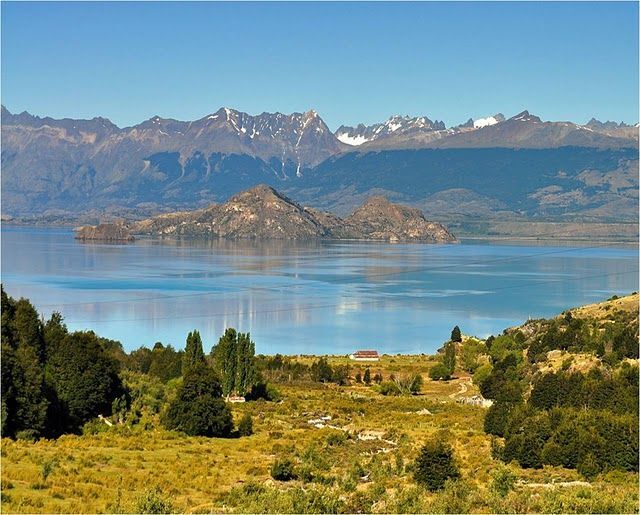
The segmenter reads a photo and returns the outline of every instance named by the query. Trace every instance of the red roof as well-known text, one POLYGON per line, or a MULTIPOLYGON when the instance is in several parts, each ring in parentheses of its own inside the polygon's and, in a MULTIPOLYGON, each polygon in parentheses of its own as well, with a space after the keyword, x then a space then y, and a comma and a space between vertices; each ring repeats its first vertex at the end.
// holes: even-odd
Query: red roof
POLYGON ((374 350, 360 350, 353 353, 356 356, 378 356, 378 352, 374 350))

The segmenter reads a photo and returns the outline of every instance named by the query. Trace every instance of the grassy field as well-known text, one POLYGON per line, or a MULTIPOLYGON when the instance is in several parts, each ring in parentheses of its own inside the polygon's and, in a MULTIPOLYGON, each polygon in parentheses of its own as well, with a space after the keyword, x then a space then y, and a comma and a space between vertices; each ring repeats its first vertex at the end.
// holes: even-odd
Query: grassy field
MULTIPOLYGON (((163 501, 172 511, 200 513, 213 512, 467 512, 638 512, 637 474, 610 473, 586 484, 576 471, 557 468, 526 470, 513 465, 507 466, 517 479, 514 489, 503 498, 493 490, 493 476, 507 467, 491 457, 491 440, 483 431, 484 408, 461 404, 457 399, 478 393, 468 377, 460 376, 449 382, 429 381, 427 372, 435 361, 427 356, 384 356, 380 362, 371 364, 372 374, 379 370, 383 375, 421 373, 425 380, 422 395, 386 397, 363 385, 341 387, 310 382, 276 385, 283 399, 278 402, 258 401, 232 405, 236 420, 247 411, 253 415, 255 435, 236 439, 210 439, 185 436, 158 428, 134 430, 116 426, 94 435, 64 436, 54 441, 2 441, 2 510, 6 513, 61 512, 129 512, 149 509, 150 500, 163 501), (414 485, 411 466, 423 441, 436 435, 451 442, 463 479, 434 495, 414 485), (280 483, 270 477, 270 468, 275 459, 293 458, 299 479, 280 483), (317 427, 308 421, 322 419, 325 427, 317 427)), ((330 358, 330 364, 344 363, 346 358, 330 358)), ((352 363, 352 375, 358 370, 352 363)))

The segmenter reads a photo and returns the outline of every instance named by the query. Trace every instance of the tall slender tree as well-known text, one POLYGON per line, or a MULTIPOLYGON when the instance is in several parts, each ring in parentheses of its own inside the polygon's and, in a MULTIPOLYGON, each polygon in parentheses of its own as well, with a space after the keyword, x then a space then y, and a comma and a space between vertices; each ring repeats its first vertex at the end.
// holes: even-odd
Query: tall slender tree
POLYGON ((443 364, 447 369, 449 375, 453 374, 455 369, 456 359, 456 355, 455 344, 452 340, 451 342, 446 343, 444 351, 443 364))
POLYGON ((205 362, 205 358, 201 338, 199 331, 195 330, 188 334, 186 341, 186 345, 182 363, 182 375, 184 376, 190 368, 197 364, 205 362))

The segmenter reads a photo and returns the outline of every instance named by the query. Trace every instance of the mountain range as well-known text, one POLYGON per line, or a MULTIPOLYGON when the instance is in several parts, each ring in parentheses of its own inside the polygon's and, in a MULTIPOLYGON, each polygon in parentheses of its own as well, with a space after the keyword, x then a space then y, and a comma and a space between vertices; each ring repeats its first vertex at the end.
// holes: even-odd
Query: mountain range
POLYGON ((512 216, 539 219, 549 217, 594 220, 632 220, 636 218, 638 197, 638 126, 592 120, 586 124, 544 121, 526 111, 508 118, 499 113, 451 127, 427 117, 395 116, 374 125, 341 126, 334 134, 315 111, 288 114, 268 113, 252 116, 226 107, 195 121, 181 121, 155 116, 137 125, 121 128, 101 116, 88 120, 42 118, 26 113, 14 114, 2 106, 2 216, 67 215, 80 212, 123 213, 137 218, 169 210, 198 208, 226 200, 238 192, 262 183, 278 188, 297 201, 344 215, 369 196, 378 193, 423 209, 427 214, 438 213, 461 217, 512 216))

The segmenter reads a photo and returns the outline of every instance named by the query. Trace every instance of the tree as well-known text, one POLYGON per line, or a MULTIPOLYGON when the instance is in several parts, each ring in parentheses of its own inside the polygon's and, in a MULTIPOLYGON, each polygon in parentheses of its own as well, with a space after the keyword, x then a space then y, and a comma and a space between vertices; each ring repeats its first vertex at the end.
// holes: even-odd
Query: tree
POLYGON ((224 395, 230 395, 234 393, 245 395, 258 380, 258 376, 255 365, 255 346, 248 333, 237 333, 235 329, 229 327, 211 352, 215 368, 222 380, 222 387, 224 395))
POLYGON ((48 358, 54 350, 59 346, 63 339, 67 336, 68 332, 66 325, 64 324, 62 315, 58 312, 53 312, 49 320, 45 324, 43 328, 43 335, 45 343, 45 358, 48 358))
POLYGON ((318 382, 331 382, 333 378, 333 370, 329 364, 326 357, 321 357, 311 365, 310 371, 312 380, 318 382))
MULTIPOLYGON (((14 365, 11 375, 14 390, 13 407, 15 412, 8 414, 11 421, 11 433, 16 435, 19 431, 30 430, 37 436, 43 435, 46 430, 48 401, 45 394, 44 370, 39 362, 36 347, 21 341, 15 353, 14 365)), ((6 359, 3 354, 2 360, 6 359)))
POLYGON ((452 340, 452 342, 448 342, 445 346, 444 350, 443 365, 447 368, 449 375, 452 375, 455 369, 456 359, 456 353, 455 344, 452 340))
POLYGON ((175 378, 180 377, 182 369, 182 361, 183 351, 177 351, 170 345, 164 346, 158 341, 154 346, 151 352, 151 360, 148 371, 149 375, 154 376, 165 382, 175 378))
POLYGON ((199 331, 195 330, 193 332, 189 332, 186 341, 185 351, 182 360, 182 375, 184 376, 190 367, 205 361, 204 350, 203 352, 202 342, 199 331))
POLYGON ((181 431, 192 436, 228 437, 233 429, 233 421, 231 412, 226 403, 221 397, 223 392, 222 387, 215 372, 203 362, 190 367, 186 374, 174 400, 170 405, 163 420, 164 424, 167 428, 181 431))
POLYGON ((437 440, 427 441, 421 449, 415 464, 414 474, 414 478, 416 482, 431 491, 436 491, 442 489, 448 479, 458 479, 460 475, 453 456, 453 450, 449 445, 437 440))
POLYGON ((118 375, 118 364, 113 358, 109 357, 101 346, 98 338, 93 332, 76 332, 67 335, 51 353, 47 366, 51 382, 68 415, 67 426, 69 430, 77 430, 87 421, 101 414, 110 415, 113 401, 124 394, 125 390, 118 375))
POLYGON ((358 383, 362 383, 362 375, 360 371, 358 371, 355 376, 355 382, 358 383))
POLYGON ((31 303, 26 299, 23 298, 14 303, 15 310, 11 322, 12 330, 15 340, 15 346, 24 345, 32 346, 35 351, 38 361, 42 363, 44 360, 44 342, 42 332, 42 326, 37 312, 31 303))
POLYGON ((453 329, 451 333, 451 341, 454 342, 462 342, 461 332, 459 327, 456 325, 453 329))
POLYGON ((365 370, 363 378, 363 380, 366 385, 370 385, 371 383, 371 378, 370 369, 367 367, 365 370))

